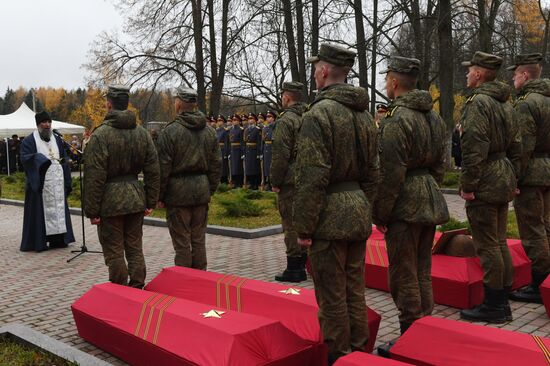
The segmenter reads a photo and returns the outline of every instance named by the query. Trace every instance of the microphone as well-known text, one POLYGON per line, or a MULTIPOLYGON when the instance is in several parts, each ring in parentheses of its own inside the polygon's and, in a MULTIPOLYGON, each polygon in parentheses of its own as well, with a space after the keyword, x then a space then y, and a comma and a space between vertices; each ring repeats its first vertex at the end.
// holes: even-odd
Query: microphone
POLYGON ((52 129, 52 133, 56 135, 57 136, 62 138, 64 136, 56 129, 52 129))

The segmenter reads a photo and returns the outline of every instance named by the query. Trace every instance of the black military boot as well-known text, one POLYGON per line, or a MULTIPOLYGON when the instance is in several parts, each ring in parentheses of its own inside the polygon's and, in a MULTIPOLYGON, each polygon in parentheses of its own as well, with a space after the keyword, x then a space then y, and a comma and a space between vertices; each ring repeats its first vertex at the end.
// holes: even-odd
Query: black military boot
POLYGON ((512 321, 513 319, 511 308, 508 298, 511 290, 511 286, 506 286, 505 288, 504 286, 505 293, 503 297, 503 307, 506 320, 507 321, 512 321))
POLYGON ((295 282, 293 283, 301 282, 307 280, 307 275, 304 268, 301 264, 303 260, 302 257, 287 257, 287 267, 282 274, 275 276, 275 280, 281 282, 295 282))
POLYGON ((531 284, 523 288, 516 291, 510 293, 509 298, 516 301, 543 304, 542 299, 539 287, 546 278, 548 274, 543 274, 533 271, 532 272, 532 280, 531 284))
MULTIPOLYGON (((387 358, 390 358, 390 351, 399 338, 396 338, 387 343, 384 344, 377 347, 377 352, 379 356, 387 358)), ((400 332, 402 336, 407 330, 408 330, 411 325, 411 323, 400 322, 400 332)))
POLYGON ((484 285, 485 298, 483 303, 472 309, 467 309, 461 310, 460 315, 462 319, 499 324, 506 322, 506 318, 503 303, 504 303, 505 289, 492 289, 484 285))

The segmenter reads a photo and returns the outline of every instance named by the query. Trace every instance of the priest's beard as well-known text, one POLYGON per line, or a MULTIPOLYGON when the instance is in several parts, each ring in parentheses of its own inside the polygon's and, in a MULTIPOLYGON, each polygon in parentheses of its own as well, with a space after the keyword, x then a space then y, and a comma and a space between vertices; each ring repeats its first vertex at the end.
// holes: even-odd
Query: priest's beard
POLYGON ((40 134, 41 139, 47 142, 49 142, 51 138, 52 134, 52 133, 51 129, 48 129, 38 128, 39 136, 40 134))

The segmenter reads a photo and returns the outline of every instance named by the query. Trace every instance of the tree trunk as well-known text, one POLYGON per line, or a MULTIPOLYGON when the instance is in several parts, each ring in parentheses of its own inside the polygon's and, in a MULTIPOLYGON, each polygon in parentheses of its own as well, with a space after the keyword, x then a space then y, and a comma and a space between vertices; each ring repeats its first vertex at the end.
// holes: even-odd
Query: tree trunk
POLYGON ((217 97, 219 103, 219 97, 220 96, 214 96, 214 91, 218 89, 218 85, 219 81, 218 76, 218 70, 216 44, 215 18, 214 7, 214 0, 207 0, 208 13, 209 21, 210 50, 211 78, 212 82, 210 98, 210 113, 215 116, 217 116, 219 112, 219 104, 213 101, 217 97))
POLYGON ((367 66, 366 43, 364 25, 363 17, 362 0, 354 0, 353 2, 355 21, 356 29, 357 51, 358 58, 359 76, 359 86, 364 88, 368 88, 368 70, 367 66))
POLYGON ((296 0, 296 13, 297 35, 298 57, 298 62, 300 81, 304 86, 302 91, 304 96, 307 95, 308 88, 307 85, 306 71, 305 52, 304 26, 303 5, 302 0, 296 0))
MULTIPOLYGON (((311 22, 312 26, 311 39, 311 54, 315 56, 318 52, 319 46, 319 5, 318 0, 311 0, 311 7, 312 17, 311 22)), ((311 70, 310 85, 309 101, 311 102, 315 96, 313 91, 316 90, 316 84, 314 78, 314 69, 312 66, 311 70)))
MULTIPOLYGON (((230 0, 223 0, 222 5, 222 23, 220 53, 220 60, 219 65, 217 68, 217 72, 214 77, 214 70, 212 73, 212 90, 210 96, 210 110, 212 114, 216 116, 220 113, 222 92, 223 90, 227 60, 228 48, 228 18, 229 4, 230 0)), ((210 29, 211 45, 215 50, 215 32, 213 35, 212 30, 215 26, 210 29)), ((215 51, 211 54, 212 59, 215 60, 215 51)), ((214 25, 213 19, 210 24, 214 25)), ((214 0, 208 0, 213 3, 214 0)), ((213 18, 213 11, 212 13, 211 12, 213 18)))
POLYGON ((372 41, 371 76, 371 106, 370 110, 374 116, 376 112, 376 85, 377 67, 378 45, 378 0, 372 0, 373 4, 372 35, 372 41))
POLYGON ((202 7, 201 0, 191 0, 193 16, 193 29, 194 43, 196 55, 195 63, 196 69, 196 76, 198 100, 198 106, 201 111, 206 111, 206 96, 205 83, 204 62, 202 36, 202 7))
POLYGON ((296 81, 300 80, 297 58, 297 54, 295 40, 293 30, 293 21, 291 1, 289 0, 282 0, 283 6, 284 21, 286 33, 286 37, 289 56, 289 62, 292 76, 292 80, 296 81))

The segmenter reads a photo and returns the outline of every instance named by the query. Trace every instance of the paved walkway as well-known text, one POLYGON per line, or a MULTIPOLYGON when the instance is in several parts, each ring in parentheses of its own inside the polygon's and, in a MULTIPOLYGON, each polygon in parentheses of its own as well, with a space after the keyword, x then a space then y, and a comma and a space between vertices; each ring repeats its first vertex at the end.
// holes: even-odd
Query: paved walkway
MULTIPOLYGON (((37 330, 116 365, 125 365, 121 361, 79 338, 71 314, 70 305, 94 284, 107 281, 107 271, 101 255, 87 253, 69 264, 65 261, 71 256, 70 249, 77 249, 81 242, 80 216, 72 216, 73 226, 78 242, 68 249, 60 249, 39 253, 21 253, 19 249, 23 212, 23 208, 3 205, 0 209, 0 297, 0 326, 13 322, 23 323, 37 330)), ((261 280, 272 281, 274 275, 282 269, 285 264, 282 235, 277 235, 265 238, 246 240, 207 235, 209 270, 261 280)), ((151 280, 162 268, 173 264, 173 250, 167 228, 145 226, 144 231, 144 248, 148 271, 147 280, 151 280)), ((512 303, 515 320, 500 327, 543 336, 550 335, 550 321, 541 305, 512 303)), ((397 312, 389 294, 367 288, 366 295, 367 304, 382 315, 382 321, 378 335, 377 344, 390 340, 398 336, 397 312)), ((436 305, 433 315, 453 319, 459 319, 458 309, 436 305)), ((87 243, 90 250, 99 250, 96 229, 86 222, 87 243)), ((458 197, 449 197, 449 205, 454 217, 459 218, 461 203, 458 197)), ((312 283, 309 279, 302 287, 312 288, 312 283)))

